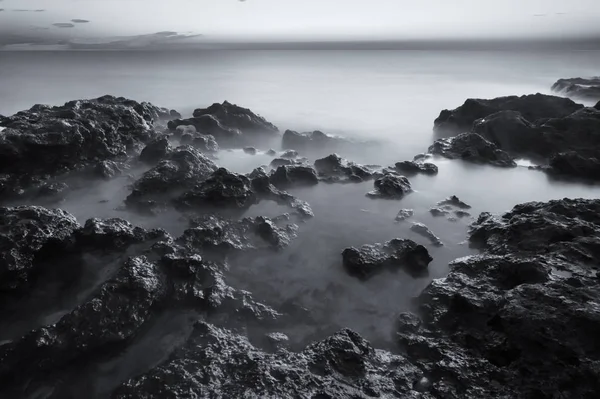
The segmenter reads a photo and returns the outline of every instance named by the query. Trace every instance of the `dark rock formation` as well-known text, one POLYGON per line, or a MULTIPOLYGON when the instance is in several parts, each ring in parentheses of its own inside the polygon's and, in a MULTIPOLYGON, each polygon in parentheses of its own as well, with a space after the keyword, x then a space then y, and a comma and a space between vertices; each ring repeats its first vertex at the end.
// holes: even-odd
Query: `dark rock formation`
POLYGON ((462 209, 471 209, 472 207, 468 204, 460 200, 457 196, 453 195, 437 203, 438 206, 449 206, 456 207, 462 209))
POLYGON ((450 133, 454 134, 471 131, 471 127, 476 120, 487 117, 500 111, 517 111, 528 121, 533 122, 539 119, 546 118, 559 118, 569 115, 583 107, 582 105, 574 103, 572 100, 560 97, 544 95, 539 93, 532 95, 500 97, 488 100, 480 99, 467 99, 463 105, 453 110, 443 110, 435 121, 434 126, 435 130, 442 133, 450 133))
POLYGON ((449 214, 450 214, 450 209, 447 208, 449 207, 433 207, 435 208, 431 208, 429 211, 434 217, 438 217, 445 216, 449 214))
POLYGON ((461 159, 469 162, 481 164, 488 164, 501 167, 516 167, 515 161, 504 151, 500 149, 494 144, 488 141, 478 134, 472 133, 464 133, 451 138, 438 139, 433 145, 429 147, 429 152, 433 154, 442 156, 451 159, 461 159))
POLYGON ((165 158, 173 151, 173 149, 169 141, 166 137, 162 137, 154 140, 147 144, 140 154, 140 161, 153 165, 165 158))
POLYGON ((290 159, 278 158, 274 158, 269 165, 270 167, 275 169, 280 167, 281 166, 294 165, 295 163, 296 162, 290 159))
POLYGON ((324 158, 316 160, 314 164, 321 180, 328 182, 360 182, 371 179, 373 175, 372 171, 367 167, 350 162, 342 158, 336 154, 332 154, 324 158))
POLYGON ((460 218, 471 217, 471 214, 469 212, 461 210, 458 210, 454 212, 457 217, 460 218))
POLYGON ((110 179, 122 175, 128 168, 129 170, 129 165, 121 162, 109 161, 101 161, 96 164, 92 172, 93 176, 98 178, 105 179, 110 179))
POLYGON ((286 150, 281 156, 281 158, 293 159, 298 157, 298 152, 294 150, 286 150))
POLYGON ((401 199, 406 195, 413 191, 409 181, 406 177, 389 173, 375 180, 374 184, 375 190, 368 193, 367 196, 374 198, 401 199))
POLYGON ((208 178, 180 196, 175 201, 178 208, 186 210, 191 209, 198 211, 209 212, 219 208, 245 210, 257 202, 257 198, 251 186, 251 182, 249 178, 243 175, 233 173, 224 168, 219 168, 208 178))
POLYGON ((560 153, 550 158, 549 167, 546 171, 551 174, 560 176, 596 180, 600 180, 600 152, 598 153, 598 157, 584 157, 573 151, 560 153))
POLYGON ((412 231, 426 238, 435 246, 443 246, 443 243, 440 238, 435 235, 427 226, 421 223, 413 222, 411 228, 412 231))
POLYGON ((193 136, 191 144, 193 147, 197 149, 201 152, 207 154, 213 154, 219 151, 219 146, 215 139, 212 135, 197 134, 193 136))
POLYGON ((227 148, 240 148, 246 145, 256 144, 262 141, 274 139, 278 136, 278 129, 263 118, 255 114, 248 109, 243 108, 225 101, 221 104, 216 103, 205 109, 195 109, 192 119, 178 119, 169 122, 168 126, 170 130, 175 131, 178 126, 194 126, 198 132, 212 135, 220 146, 227 148))
POLYGON ((598 101, 600 98, 600 77, 587 78, 580 78, 560 79, 552 85, 552 90, 571 97, 594 101, 598 101))
POLYGON ((126 206, 143 211, 152 211, 155 207, 186 190, 193 187, 199 182, 207 178, 217 168, 215 164, 194 148, 190 146, 181 146, 169 155, 168 159, 162 161, 156 166, 145 173, 133 185, 131 194, 126 198, 126 206))
POLYGON ((284 188, 296 186, 309 186, 318 184, 318 179, 316 171, 311 166, 293 165, 289 165, 285 166, 279 166, 270 176, 270 180, 273 185, 279 188, 284 188))
POLYGON ((256 148, 252 147, 244 147, 243 149, 244 153, 251 155, 256 155, 257 151, 256 148))
POLYGON ((366 280, 385 270, 396 271, 402 269, 412 276, 417 277, 427 275, 428 271, 427 268, 432 259, 425 247, 417 244, 411 240, 403 239, 395 239, 383 244, 365 245, 360 248, 351 247, 344 250, 342 254, 344 266, 349 274, 362 280, 366 280))
POLYGON ((286 130, 283 135, 282 142, 282 149, 292 149, 297 151, 302 150, 324 150, 333 149, 338 146, 350 143, 342 138, 328 135, 320 131, 316 131, 303 133, 299 133, 291 130, 286 130))
POLYGON ((412 161, 403 161, 395 164, 395 168, 398 172, 409 175, 415 175, 419 173, 429 175, 436 175, 438 172, 438 167, 431 163, 423 163, 412 161))
POLYGON ((410 218, 414 215, 414 210, 410 209, 401 209, 396 216, 395 219, 396 222, 401 222, 406 220, 410 218))

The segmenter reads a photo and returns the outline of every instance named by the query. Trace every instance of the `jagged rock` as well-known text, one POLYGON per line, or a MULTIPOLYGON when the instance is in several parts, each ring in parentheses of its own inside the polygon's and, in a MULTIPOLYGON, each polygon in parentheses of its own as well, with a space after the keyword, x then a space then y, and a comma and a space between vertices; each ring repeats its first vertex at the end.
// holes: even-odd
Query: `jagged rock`
POLYGON ((440 238, 435 235, 426 225, 417 222, 413 222, 411 228, 412 231, 428 239, 435 246, 443 246, 443 243, 440 238))
POLYGON ((293 159, 298 157, 298 152, 294 150, 286 150, 281 156, 281 158, 293 159))
POLYGON ((291 130, 286 130, 283 135, 282 142, 282 149, 307 150, 322 150, 331 149, 341 145, 348 144, 349 142, 342 138, 328 135, 320 131, 316 131, 303 133, 299 133, 291 130))
POLYGON ((398 172, 409 175, 415 175, 420 173, 428 175, 436 175, 438 172, 438 167, 431 163, 423 163, 412 161, 403 161, 395 164, 395 168, 398 172))
POLYGON ((171 240, 170 236, 163 230, 146 230, 142 228, 134 226, 129 222, 125 220, 116 218, 108 219, 103 219, 93 218, 87 220, 83 227, 74 232, 73 236, 78 247, 91 248, 95 250, 110 251, 121 251, 135 244, 140 244, 145 242, 162 240, 167 241, 171 240))
POLYGON ((94 167, 93 172, 94 176, 99 178, 106 179, 110 179, 122 175, 128 166, 123 164, 112 161, 102 161, 97 163, 94 167))
POLYGON ((594 397, 600 386, 596 365, 600 359, 600 349, 596 338, 600 330, 598 277, 597 272, 600 256, 600 200, 564 199, 545 203, 535 202, 518 205, 500 218, 483 213, 473 227, 470 240, 487 251, 482 255, 461 258, 450 265, 451 271, 446 278, 433 281, 417 299, 419 316, 405 313, 399 317, 398 338, 408 358, 430 375, 443 376, 432 381, 432 395, 447 397, 594 397), (495 385, 489 381, 503 381, 495 385))
POLYGON ((434 217, 438 217, 445 216, 449 214, 450 214, 450 210, 444 207, 433 207, 435 208, 431 208, 429 211, 434 217))
POLYGON ((212 135, 220 146, 227 148, 236 147, 244 147, 244 145, 255 144, 263 140, 269 140, 278 137, 278 129, 263 118, 255 114, 248 109, 243 108, 225 101, 221 104, 216 103, 205 109, 197 109, 194 111, 193 118, 183 120, 179 119, 170 121, 168 125, 169 129, 173 131, 179 126, 184 125, 192 125, 199 132, 212 135))
POLYGON ((183 191, 193 187, 199 182, 207 178, 217 168, 215 164, 194 148, 189 146, 180 146, 167 159, 162 161, 156 166, 145 173, 133 184, 132 191, 125 201, 127 206, 145 211, 150 211, 162 201, 183 191))
POLYGON ((350 162, 342 158, 336 154, 332 154, 326 157, 315 161, 314 165, 321 179, 327 182, 361 182, 372 178, 373 174, 367 167, 350 162))
POLYGON ((182 349, 173 354, 168 361, 156 367, 152 370, 125 383, 112 396, 116 399, 157 396, 164 397, 176 397, 184 395, 234 398, 242 396, 283 398, 300 396, 310 398, 336 398, 391 397, 395 396, 416 397, 417 392, 413 391, 413 383, 422 379, 422 373, 405 362, 401 356, 375 350, 366 340, 353 331, 345 329, 322 341, 316 342, 299 352, 289 352, 283 349, 271 354, 266 353, 253 346, 247 338, 203 322, 196 325, 191 337, 182 349), (227 369, 227 373, 214 371, 227 369))
POLYGON ((140 154, 140 161, 153 165, 168 156, 173 150, 173 149, 169 141, 166 137, 162 137, 154 140, 147 144, 140 154))
POLYGON ((438 206, 449 206, 456 207, 462 209, 471 209, 472 207, 468 204, 460 200, 456 195, 453 195, 437 203, 438 206))
POLYGON ((471 217, 471 214, 469 212, 461 210, 458 210, 454 212, 457 217, 460 218, 471 217))
POLYGON ((580 78, 560 79, 552 85, 552 90, 572 97, 596 101, 600 98, 600 77, 593 77, 588 79, 584 78, 580 78))
POLYGON ((434 126, 435 130, 441 133, 449 133, 454 134, 471 131, 472 125, 476 120, 487 117, 500 111, 518 111, 528 121, 533 122, 539 119, 546 118, 558 118, 567 116, 584 107, 583 106, 565 98, 540 94, 531 95, 500 97, 488 100, 480 99, 467 99, 463 105, 453 110, 443 110, 435 121, 434 126))
POLYGON ((393 174, 385 174, 384 176, 375 180, 374 184, 375 190, 367 193, 367 196, 374 198, 401 199, 406 195, 413 191, 409 181, 406 177, 393 174))
POLYGON ((244 153, 251 155, 256 155, 257 151, 256 148, 252 147, 244 147, 243 149, 244 153))
POLYGON ((295 163, 296 162, 290 159, 276 158, 272 160, 269 166, 272 168, 278 168, 281 166, 294 165, 295 163))
POLYGON ((180 196, 175 201, 177 205, 180 209, 192 209, 196 210, 209 211, 220 208, 239 209, 246 209, 257 202, 257 198, 251 186, 251 182, 249 178, 245 176, 231 172, 224 168, 219 168, 208 178, 180 196))
POLYGON ((600 157, 584 157, 573 151, 570 152, 560 153, 554 156, 550 159, 549 168, 545 170, 551 174, 555 175, 572 177, 596 180, 600 179, 600 157))
POLYGON ((439 155, 451 159, 461 159, 470 162, 484 164, 488 164, 501 167, 517 167, 516 162, 504 151, 500 149, 494 144, 488 141, 478 134, 472 133, 464 133, 451 138, 446 138, 435 141, 433 145, 429 147, 429 152, 435 155, 439 155))
POLYGON ((197 149, 201 152, 207 154, 213 154, 219 151, 219 146, 215 139, 212 135, 195 134, 191 143, 192 146, 197 149))
POLYGON ((398 222, 401 222, 406 220, 410 218, 414 215, 414 210, 410 209, 401 209, 398 213, 395 219, 397 223, 398 222))
POLYGON ((508 110, 509 111, 501 111, 476 120, 473 124, 472 131, 480 135, 505 151, 519 153, 523 154, 529 152, 531 148, 540 143, 541 133, 535 124, 524 118, 520 112, 508 110))
POLYGON ((414 241, 405 239, 394 239, 384 244, 364 245, 360 248, 346 248, 342 254, 344 266, 349 274, 363 280, 367 280, 375 275, 380 273, 385 270, 396 271, 402 269, 412 276, 417 277, 423 276, 428 274, 428 265, 432 260, 426 248, 421 245, 416 244, 414 241))
POLYGON ((45 257, 52 258, 60 246, 66 246, 70 236, 79 226, 74 216, 60 209, 51 210, 35 206, 21 206, 10 208, 0 208, 0 296, 24 293, 30 284, 33 276, 37 271, 41 258, 45 257))
POLYGON ((318 184, 318 179, 316 171, 311 166, 295 165, 286 165, 280 166, 270 175, 270 180, 273 185, 279 188, 283 188, 295 186, 309 186, 318 184))
POLYGON ((59 202, 64 199, 68 192, 70 188, 67 184, 63 182, 57 183, 48 183, 44 184, 35 191, 34 199, 41 199, 47 202, 59 202))

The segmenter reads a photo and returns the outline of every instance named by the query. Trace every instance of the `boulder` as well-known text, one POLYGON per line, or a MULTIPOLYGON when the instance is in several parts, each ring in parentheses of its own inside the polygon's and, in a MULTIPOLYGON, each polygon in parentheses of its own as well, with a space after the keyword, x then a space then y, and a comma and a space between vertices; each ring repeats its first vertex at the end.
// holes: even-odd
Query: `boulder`
POLYGON ((350 162, 342 158, 336 154, 332 154, 322 159, 317 159, 314 164, 315 167, 321 180, 332 183, 341 182, 360 182, 371 179, 373 176, 373 172, 368 167, 350 162))
POLYGON ((269 165, 272 168, 276 169, 282 166, 292 165, 296 164, 296 162, 290 159, 278 158, 274 158, 269 165))
POLYGON ((212 135, 197 134, 193 136, 191 144, 192 146, 201 152, 207 154, 213 154, 219 151, 219 146, 215 139, 212 135))
POLYGON ((435 141, 433 145, 429 147, 429 152, 435 155, 439 155, 451 159, 461 159, 469 162, 481 164, 488 164, 500 167, 517 167, 516 162, 504 151, 478 134, 472 133, 464 133, 451 138, 446 138, 435 141))
POLYGON ((244 147, 243 149, 244 153, 251 155, 256 155, 257 151, 256 148, 252 147, 244 147))
POLYGON ((169 155, 173 151, 173 147, 171 145, 169 141, 166 137, 162 137, 154 140, 147 144, 141 152, 139 157, 140 161, 144 162, 148 164, 154 165, 169 155))
POLYGON ((375 190, 367 193, 367 196, 372 198, 401 199, 405 196, 413 191, 410 182, 406 177, 389 173, 375 180, 374 184, 375 190))
POLYGON ((292 159, 297 158, 298 156, 298 152, 294 150, 286 150, 281 156, 281 158, 292 159))
POLYGON ((600 77, 593 77, 591 78, 578 78, 560 79, 552 85, 552 90, 561 94, 572 97, 592 101, 598 101, 600 98, 600 77))
POLYGON ((449 214, 450 214, 450 209, 447 208, 449 207, 436 207, 432 208, 428 211, 433 215, 431 216, 438 217, 445 216, 449 214))
POLYGON ((279 188, 284 188, 296 186, 309 186, 318 184, 318 179, 316 171, 311 166, 295 165, 289 165, 285 166, 279 166, 270 176, 270 180, 273 185, 279 188))
POLYGON ((269 149, 266 153, 266 155, 273 156, 277 155, 277 152, 273 149, 269 149))
POLYGON ((438 247, 443 246, 443 243, 439 237, 438 237, 425 225, 423 223, 413 222, 411 226, 411 231, 412 231, 428 239, 433 245, 438 247))
POLYGON ((436 175, 438 172, 438 167, 431 163, 424 163, 412 161, 403 161, 395 164, 395 169, 400 173, 408 175, 424 174, 429 175, 436 175))
POLYGON ((325 150, 334 148, 341 145, 348 144, 349 141, 339 137, 328 135, 320 131, 316 131, 303 133, 299 133, 291 130, 286 130, 283 135, 282 142, 282 149, 292 149, 297 151, 301 150, 305 151, 310 150, 325 150))
POLYGON ((530 122, 534 122, 539 119, 546 118, 559 118, 569 115, 583 107, 583 105, 578 104, 567 98, 538 94, 533 95, 513 96, 500 97, 488 100, 480 99, 467 99, 463 105, 453 110, 443 110, 434 123, 434 129, 438 132, 444 134, 454 134, 471 131, 472 125, 476 120, 487 117, 500 111, 516 111, 520 113, 524 119, 530 122))
POLYGON ((349 274, 362 280, 367 280, 375 275, 380 273, 385 270, 389 270, 395 272, 401 269, 405 271, 413 277, 420 277, 428 274, 428 265, 432 260, 426 248, 409 239, 395 239, 383 244, 365 245, 359 248, 346 248, 342 254, 344 267, 349 274))
POLYGON ((93 176, 99 178, 108 180, 121 175, 130 167, 126 164, 121 162, 109 161, 102 161, 97 163, 94 167, 92 172, 93 176))
POLYGON ((438 206, 447 206, 456 207, 462 209, 471 209, 472 207, 468 204, 460 200, 456 195, 453 195, 437 203, 438 206))
POLYGON ((580 178, 594 180, 600 180, 600 152, 598 153, 598 157, 584 157, 573 151, 566 152, 557 154, 550 159, 549 168, 545 170, 551 174, 558 176, 580 178))
POLYGON ((406 220, 410 218, 414 215, 414 210, 410 209, 401 209, 396 216, 395 219, 396 222, 401 222, 406 220))

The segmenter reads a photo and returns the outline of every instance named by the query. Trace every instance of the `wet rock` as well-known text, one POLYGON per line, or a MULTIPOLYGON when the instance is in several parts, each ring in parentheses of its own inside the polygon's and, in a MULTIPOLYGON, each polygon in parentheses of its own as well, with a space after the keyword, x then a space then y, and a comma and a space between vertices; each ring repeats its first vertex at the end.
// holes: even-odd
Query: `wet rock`
POLYGON ((453 195, 437 203, 438 206, 450 206, 462 209, 471 209, 472 207, 468 204, 460 200, 457 196, 453 195))
POLYGON ((449 214, 450 214, 450 210, 445 208, 446 207, 434 207, 436 208, 432 208, 428 211, 435 217, 438 217, 445 216, 449 214))
POLYGON ((67 184, 63 182, 57 183, 48 183, 44 184, 38 189, 34 196, 34 199, 40 199, 47 202, 58 202, 64 199, 68 193, 70 188, 67 184))
POLYGON ((231 172, 224 168, 219 168, 208 178, 180 196, 175 201, 178 208, 183 209, 191 209, 208 212, 212 210, 221 208, 226 209, 238 209, 245 210, 257 202, 257 198, 251 186, 251 182, 249 178, 245 176, 231 172))
POLYGON ((594 101, 598 101, 600 98, 600 77, 595 77, 591 78, 580 78, 560 79, 552 85, 552 90, 571 97, 594 101))
POLYGON ((178 126, 185 125, 192 125, 198 132, 213 135, 219 145, 225 148, 239 148, 249 144, 255 144, 262 141, 274 139, 278 136, 278 129, 263 118, 255 114, 248 109, 243 108, 225 101, 221 104, 216 103, 205 109, 197 109, 194 111, 193 118, 181 120, 181 119, 174 120, 169 122, 168 126, 171 131, 176 130, 178 126))
POLYGON ((435 235, 427 226, 421 223, 413 222, 411 228, 412 231, 428 239, 433 245, 439 247, 444 245, 440 238, 435 235))
POLYGON ((256 148, 252 147, 244 147, 243 149, 244 153, 251 155, 256 155, 257 151, 256 148))
POLYGON ((516 162, 504 151, 500 149, 494 144, 488 141, 478 134, 472 133, 464 133, 454 137, 436 140, 433 145, 429 147, 429 152, 435 155, 439 155, 451 159, 461 159, 469 162, 481 164, 488 164, 501 167, 517 167, 516 162))
POLYGON ((406 177, 393 174, 387 174, 375 180, 374 184, 375 190, 367 193, 367 196, 374 198, 401 199, 405 196, 413 191, 409 181, 406 177))
POLYGON ((328 135, 320 131, 316 131, 303 133, 299 133, 291 130, 286 130, 283 135, 282 142, 282 148, 284 149, 305 150, 318 150, 331 149, 341 145, 348 144, 349 142, 342 138, 328 135))
POLYGON ((272 160, 269 166, 272 168, 276 168, 275 169, 281 166, 283 166, 292 165, 296 163, 293 160, 280 158, 276 158, 272 160))
POLYGON ((426 248, 417 244, 411 240, 403 239, 395 239, 383 244, 365 245, 359 248, 347 248, 342 252, 343 264, 349 274, 363 280, 367 280, 375 275, 380 273, 385 270, 389 270, 395 272, 401 269, 414 277, 426 276, 428 272, 427 268, 432 259, 426 248))
POLYGON ((273 185, 279 188, 284 188, 296 186, 309 186, 318 184, 318 179, 316 171, 311 166, 293 165, 289 165, 285 166, 279 166, 270 176, 270 180, 273 185))
POLYGON ((74 232, 73 236, 78 248, 87 248, 104 251, 121 251, 133 245, 151 241, 170 241, 171 237, 163 230, 158 229, 154 230, 146 230, 142 228, 134 226, 129 222, 123 219, 116 218, 106 219, 93 218, 87 220, 82 228, 74 232))
POLYGON ((266 155, 272 156, 276 156, 277 154, 277 152, 273 149, 269 149, 266 153, 266 155))
POLYGON ((201 152, 207 154, 213 154, 219 151, 219 147, 214 137, 211 135, 196 134, 193 139, 191 143, 192 146, 197 149, 201 152))
POLYGON ((453 213, 459 218, 471 217, 471 214, 469 212, 461 210, 458 210, 453 213))
POLYGON ((187 146, 181 146, 169 155, 168 159, 161 161, 158 165, 146 172, 133 184, 131 193, 125 201, 128 207, 144 211, 149 211, 185 190, 193 187, 199 182, 205 179, 217 169, 215 164, 193 147, 187 146))
POLYGON ((294 150, 286 150, 281 156, 281 158, 292 159, 297 158, 298 156, 298 152, 294 150))
POLYGON ((99 178, 108 180, 109 179, 122 175, 128 167, 126 164, 116 162, 112 161, 101 161, 94 166, 93 173, 94 176, 99 178))
POLYGON ((345 329, 296 353, 283 350, 270 354, 257 349, 244 337, 203 322, 197 324, 191 337, 182 349, 173 354, 170 359, 152 370, 125 383, 112 396, 117 399, 158 395, 164 397, 188 395, 218 397, 276 397, 280 398, 301 396, 309 398, 393 397, 398 396, 412 397, 416 392, 412 391, 413 382, 422 379, 422 373, 405 362, 402 357, 375 350, 366 340, 353 331, 345 329), (227 370, 227 373, 216 372, 213 370, 227 370))
POLYGON ((397 221, 395 222, 401 222, 406 220, 410 218, 414 215, 414 210, 410 209, 401 209, 396 216, 395 220, 397 221))
POLYGON ((528 122, 533 122, 539 119, 546 118, 559 118, 569 115, 584 107, 568 99, 560 97, 539 94, 501 97, 487 100, 481 99, 467 99, 463 105, 453 110, 443 110, 434 123, 434 127, 437 132, 454 134, 471 131, 472 125, 476 120, 487 117, 500 111, 518 111, 528 122))
POLYGON ((371 179, 373 177, 373 173, 368 167, 350 162, 342 158, 336 154, 332 154, 326 157, 315 161, 314 165, 321 179, 327 182, 360 182, 371 179))
POLYGON ((535 124, 526 119, 519 111, 501 111, 476 120, 473 124, 472 132, 476 133, 495 144, 500 148, 506 151, 515 153, 526 154, 531 152, 532 148, 535 148, 536 143, 540 145, 541 133, 535 124))
POLYGON ((60 209, 51 210, 35 206, 21 206, 9 208, 0 208, 0 296, 25 293, 37 271, 43 257, 52 258, 59 249, 68 245, 68 241, 74 230, 80 227, 74 216, 60 209))
POLYGON ((415 175, 419 173, 429 175, 436 175, 438 172, 438 167, 431 163, 423 163, 412 161, 403 161, 395 164, 395 168, 398 172, 409 175, 415 175))
POLYGON ((168 156, 173 150, 173 149, 169 141, 166 137, 162 137, 154 140, 147 144, 140 154, 140 161, 153 165, 168 156))
POLYGON ((570 152, 560 153, 552 157, 549 163, 549 168, 545 170, 551 174, 560 176, 580 178, 594 180, 600 180, 600 151, 597 157, 584 157, 573 151, 570 152))

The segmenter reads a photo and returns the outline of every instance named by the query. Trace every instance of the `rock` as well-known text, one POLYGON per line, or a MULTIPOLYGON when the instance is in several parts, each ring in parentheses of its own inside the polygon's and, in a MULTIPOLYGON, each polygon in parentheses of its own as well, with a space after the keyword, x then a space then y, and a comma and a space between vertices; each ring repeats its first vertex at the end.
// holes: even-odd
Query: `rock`
POLYGON ((396 222, 401 222, 406 220, 410 218, 414 215, 414 210, 410 209, 401 209, 398 213, 395 219, 396 222))
POLYGON ((594 107, 596 110, 600 110, 600 100, 594 107))
POLYGON ((454 137, 436 140, 433 145, 429 147, 429 152, 435 155, 439 155, 451 159, 461 159, 469 162, 481 164, 488 164, 500 167, 517 167, 516 162, 504 151, 478 134, 472 133, 464 133, 454 137))
POLYGON ((146 172, 133 184, 131 193, 125 201, 128 207, 144 211, 151 211, 160 203, 168 200, 177 193, 193 187, 199 182, 205 179, 217 169, 216 165, 197 150, 190 146, 181 146, 169 155, 168 159, 161 161, 158 165, 146 172))
POLYGON ((280 158, 276 158, 272 160, 269 166, 275 169, 281 166, 294 165, 295 163, 293 160, 280 158))
POLYGON ((439 217, 448 215, 450 212, 451 211, 443 207, 434 207, 436 208, 432 208, 428 211, 435 217, 439 217))
POLYGON ((178 208, 185 210, 191 209, 206 212, 221 208, 226 209, 234 209, 245 210, 257 202, 257 198, 251 187, 251 182, 249 178, 245 176, 231 172, 224 168, 219 168, 208 178, 180 196, 175 201, 178 208))
POLYGON ((187 144, 191 144, 192 141, 194 137, 192 133, 185 133, 181 135, 180 140, 180 144, 182 145, 187 144))
POLYGON ((270 180, 273 185, 279 188, 283 188, 295 186, 309 186, 318 184, 318 179, 316 171, 311 166, 291 165, 286 166, 279 166, 270 176, 270 180))
POLYGON ((428 175, 436 175, 438 172, 438 167, 431 163, 423 163, 412 161, 403 161, 395 164, 395 168, 398 172, 409 175, 415 175, 420 173, 428 175))
POLYGON ((71 101, 62 106, 55 107, 36 105, 30 109, 2 119, 1 125, 6 128, 0 136, 0 173, 55 174, 75 169, 104 160, 109 160, 126 154, 154 138, 156 134, 152 128, 153 123, 159 119, 160 109, 148 103, 139 103, 119 97, 105 96, 91 100, 71 101))
POLYGON ((411 228, 412 231, 430 240, 433 245, 438 247, 443 246, 443 244, 439 237, 438 237, 425 225, 421 223, 413 222, 411 228))
POLYGON ((600 357, 596 336, 600 331, 600 318, 597 310, 600 299, 596 275, 600 257, 600 200, 564 199, 546 202, 535 202, 518 205, 499 218, 483 213, 474 225, 470 239, 485 250, 484 254, 459 259, 451 264, 449 276, 432 282, 416 300, 418 315, 404 313, 399 317, 398 340, 408 358, 421 368, 430 370, 430 375, 443 375, 444 381, 434 379, 431 393, 443 392, 445 397, 593 397, 600 387, 595 366, 600 357), (503 381, 493 385, 488 381, 503 381))
POLYGON ((289 159, 293 159, 298 157, 298 152, 294 150, 286 150, 281 156, 281 158, 289 159))
POLYGON ((342 254, 344 266, 349 274, 363 280, 367 280, 375 275, 380 273, 384 270, 397 271, 401 268, 414 277, 420 277, 428 274, 428 265, 432 260, 426 248, 417 244, 411 240, 401 239, 395 239, 383 244, 365 245, 360 248, 346 248, 342 254))
POLYGON ((99 250, 106 252, 114 251, 115 252, 122 251, 133 245, 135 245, 162 240, 170 242, 171 238, 164 230, 146 230, 142 228, 134 226, 126 220, 117 218, 105 219, 92 218, 87 220, 82 228, 73 233, 77 248, 99 250))
POLYGON ((153 165, 154 165, 169 155, 173 150, 173 149, 169 141, 166 137, 162 137, 154 140, 147 144, 145 148, 142 151, 139 157, 140 161, 153 165))
POLYGON ((326 157, 315 161, 314 165, 321 179, 327 182, 335 183, 336 182, 360 182, 371 179, 373 175, 372 171, 367 167, 350 162, 342 158, 336 154, 332 154, 326 157))
POLYGON ((501 111, 476 120, 473 124, 472 131, 480 135, 500 148, 506 151, 515 153, 526 154, 540 141, 541 135, 535 124, 525 119, 519 111, 501 111))
POLYGON ((406 177, 393 174, 387 174, 375 180, 374 184, 375 190, 367 193, 367 196, 374 198, 401 199, 406 195, 413 191, 409 181, 406 177))
POLYGON ((272 156, 276 156, 277 154, 277 152, 273 149, 269 149, 266 153, 266 155, 272 156))
POLYGON ((552 90, 565 95, 586 100, 598 101, 600 98, 600 77, 593 77, 588 79, 580 78, 560 79, 552 85, 552 90))
POLYGON ((598 157, 583 157, 576 152, 570 151, 571 152, 559 153, 551 158, 549 164, 549 169, 546 169, 547 172, 554 175, 580 178, 594 180, 600 180, 600 152, 598 157))
POLYGON ((197 149, 201 152, 207 154, 213 154, 219 151, 219 147, 214 137, 211 135, 196 134, 193 139, 191 143, 192 146, 197 149))
POLYGON ((34 196, 34 199, 41 199, 47 202, 59 202, 63 200, 66 196, 70 188, 65 182, 61 182, 59 183, 47 183, 42 185, 37 191, 34 196))
POLYGON ((118 163, 113 161, 101 161, 94 166, 93 173, 94 176, 99 178, 108 180, 109 179, 122 175, 128 166, 122 163, 118 163))
POLYGON ((80 227, 74 216, 60 209, 51 210, 35 206, 20 206, 9 208, 0 208, 0 295, 20 295, 25 293, 38 269, 43 258, 53 258, 59 249, 68 245, 68 241, 73 231, 80 227))
POLYGON ((558 118, 567 116, 584 107, 583 106, 565 98, 540 94, 531 95, 500 97, 488 100, 480 99, 467 99, 463 105, 453 110, 443 110, 434 123, 434 128, 437 132, 454 134, 471 131, 472 125, 476 120, 487 117, 500 111, 518 111, 528 122, 534 122, 539 119, 546 118, 558 118))
POLYGON ((300 133, 290 130, 286 130, 283 135, 282 142, 282 148, 284 149, 305 150, 303 151, 312 150, 323 150, 332 149, 338 146, 350 143, 346 139, 328 135, 320 131, 316 131, 304 133, 300 133))
POLYGON ((471 217, 471 214, 468 212, 462 210, 458 210, 454 212, 457 217, 460 218, 471 217))
POLYGON ((257 151, 256 148, 252 147, 244 147, 243 149, 244 153, 251 155, 256 155, 257 151))
POLYGON ((225 101, 221 104, 216 103, 205 109, 197 109, 194 111, 193 118, 183 120, 181 119, 170 121, 168 125, 169 129, 173 131, 179 126, 184 125, 189 125, 194 126, 197 131, 214 136, 219 145, 226 148, 239 148, 251 144, 256 144, 265 141, 272 140, 278 136, 278 129, 263 118, 255 114, 248 109, 243 108, 225 101))
POLYGON ((457 196, 453 195, 437 203, 438 206, 449 206, 456 207, 462 209, 471 209, 472 207, 468 204, 460 200, 457 196))

